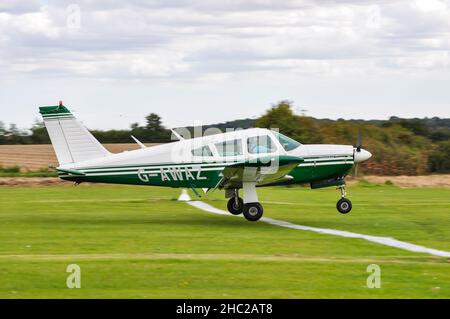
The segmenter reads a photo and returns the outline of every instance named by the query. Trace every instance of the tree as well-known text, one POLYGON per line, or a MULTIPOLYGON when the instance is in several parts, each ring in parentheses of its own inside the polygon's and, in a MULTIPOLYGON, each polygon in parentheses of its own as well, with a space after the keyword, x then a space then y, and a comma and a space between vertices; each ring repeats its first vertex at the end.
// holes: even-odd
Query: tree
POLYGON ((323 143, 323 138, 321 134, 320 127, 316 121, 312 117, 301 116, 297 118, 298 128, 296 134, 294 138, 300 142, 309 144, 316 143, 323 143))
POLYGON ((149 131, 156 132, 164 130, 164 128, 162 125, 161 117, 158 115, 154 113, 152 113, 147 116, 146 117, 146 129, 149 131))
POLYGON ((36 144, 46 144, 50 143, 50 139, 47 131, 43 122, 36 120, 32 128, 31 129, 31 135, 30 137, 31 143, 36 144))
POLYGON ((279 132, 297 140, 302 143, 320 143, 322 139, 318 123, 315 122, 313 118, 295 115, 292 110, 292 102, 286 100, 282 100, 277 104, 272 106, 272 108, 266 112, 266 114, 256 120, 256 126, 275 129, 279 129, 279 132))
POLYGON ((417 119, 403 119, 400 121, 400 125, 408 129, 417 135, 425 136, 425 137, 429 136, 430 132, 430 131, 426 124, 423 120, 417 119))
POLYGON ((430 139, 433 141, 446 141, 450 140, 450 128, 441 128, 434 131, 434 132, 430 134, 430 139))
POLYGON ((429 168, 431 172, 446 173, 450 173, 450 141, 444 141, 438 143, 436 148, 433 150, 429 156, 428 162, 429 164, 429 168))
POLYGON ((298 129, 297 124, 297 118, 294 114, 291 108, 292 102, 285 100, 281 100, 278 104, 274 105, 261 117, 256 121, 256 126, 259 127, 275 129, 279 129, 279 132, 292 137, 296 135, 298 129))
POLYGON ((139 129, 140 125, 139 127, 139 123, 135 122, 137 123, 132 123, 130 126, 131 130, 133 131, 139 129))
POLYGON ((11 144, 27 144, 27 133, 19 130, 19 129, 16 124, 12 123, 11 123, 8 129, 9 130, 5 130, 5 139, 4 143, 11 144))
POLYGON ((5 136, 6 134, 6 129, 4 124, 1 120, 0 123, 0 144, 3 144, 6 138, 5 136))
POLYGON ((12 123, 11 123, 9 127, 9 133, 15 136, 17 136, 21 135, 19 130, 16 124, 12 123))
POLYGON ((137 129, 137 135, 142 134, 141 138, 146 142, 158 142, 156 143, 170 142, 170 131, 166 129, 162 124, 162 121, 160 116, 154 113, 150 113, 146 118, 146 125, 143 130, 137 129))

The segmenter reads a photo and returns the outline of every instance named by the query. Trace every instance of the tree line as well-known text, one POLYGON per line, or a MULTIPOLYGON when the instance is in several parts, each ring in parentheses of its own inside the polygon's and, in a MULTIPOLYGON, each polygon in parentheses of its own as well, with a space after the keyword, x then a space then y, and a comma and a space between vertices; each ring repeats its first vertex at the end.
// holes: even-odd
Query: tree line
MULTIPOLYGON (((363 137, 363 146, 372 152, 374 156, 368 161, 361 164, 361 171, 366 174, 391 175, 414 175, 432 173, 450 173, 450 119, 442 119, 437 117, 420 119, 406 119, 392 116, 389 120, 339 120, 321 119, 294 114, 292 102, 288 101, 281 101, 269 108, 266 113, 257 119, 244 119, 204 126, 203 130, 214 127, 221 130, 254 127, 277 128, 282 133, 295 139, 304 144, 322 143, 355 145, 359 130, 363 137)), ((90 132, 102 143, 132 143, 131 134, 145 143, 162 143, 171 142, 171 131, 163 126, 161 116, 151 112, 145 119, 145 124, 133 123, 128 130, 94 130, 90 132)), ((28 131, 22 131, 12 124, 7 127, 0 120, 0 144, 46 144, 50 143, 48 135, 42 122, 36 122, 28 131)), ((193 133, 194 127, 186 128, 193 133)))
MULTIPOLYGON (((91 133, 102 143, 128 143, 133 142, 130 135, 134 136, 145 143, 164 143, 170 141, 171 131, 165 128, 162 124, 162 120, 160 116, 154 113, 150 113, 145 119, 145 125, 142 126, 138 123, 132 123, 129 130, 91 130, 91 133)), ((15 124, 10 124, 8 128, 1 120, 0 123, 0 144, 50 144, 50 139, 43 122, 37 120, 29 130, 19 130, 15 124)))

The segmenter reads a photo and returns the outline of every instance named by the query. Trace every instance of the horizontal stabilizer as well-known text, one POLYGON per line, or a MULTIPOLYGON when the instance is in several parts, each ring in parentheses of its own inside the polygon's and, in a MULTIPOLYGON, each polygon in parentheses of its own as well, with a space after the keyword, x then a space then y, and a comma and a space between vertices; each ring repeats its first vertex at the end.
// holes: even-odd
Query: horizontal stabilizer
POLYGON ((86 174, 80 171, 71 169, 64 169, 58 168, 57 171, 59 172, 66 173, 72 175, 82 176, 86 174))

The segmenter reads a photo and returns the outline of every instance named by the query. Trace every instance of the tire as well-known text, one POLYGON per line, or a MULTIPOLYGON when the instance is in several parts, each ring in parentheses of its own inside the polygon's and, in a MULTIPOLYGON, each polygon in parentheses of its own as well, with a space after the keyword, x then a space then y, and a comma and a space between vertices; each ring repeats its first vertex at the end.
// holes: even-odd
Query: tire
POLYGON ((346 198, 341 198, 337 203, 337 205, 336 206, 338 211, 343 214, 346 214, 350 212, 352 208, 352 204, 351 201, 346 198))
POLYGON ((234 215, 238 215, 242 213, 244 209, 244 203, 242 198, 238 197, 238 204, 236 207, 236 202, 234 197, 232 197, 228 202, 227 207, 228 211, 232 214, 234 215))
POLYGON ((262 217, 263 213, 263 208, 261 204, 259 203, 246 203, 248 204, 244 204, 244 208, 243 213, 245 218, 249 221, 256 221, 260 219, 262 217))

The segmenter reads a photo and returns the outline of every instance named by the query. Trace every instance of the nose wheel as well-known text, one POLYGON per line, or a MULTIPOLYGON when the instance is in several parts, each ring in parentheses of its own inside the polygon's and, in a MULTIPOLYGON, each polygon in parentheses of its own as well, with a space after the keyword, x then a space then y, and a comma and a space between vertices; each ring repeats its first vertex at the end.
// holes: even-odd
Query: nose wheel
POLYGON ((338 211, 343 214, 346 214, 350 212, 352 208, 352 204, 350 200, 346 198, 346 194, 347 196, 345 185, 341 185, 339 188, 341 193, 341 199, 337 202, 336 206, 338 211))
POLYGON ((337 203, 337 205, 336 206, 338 211, 343 214, 346 214, 350 212, 352 208, 352 204, 350 200, 346 198, 341 198, 337 203))

